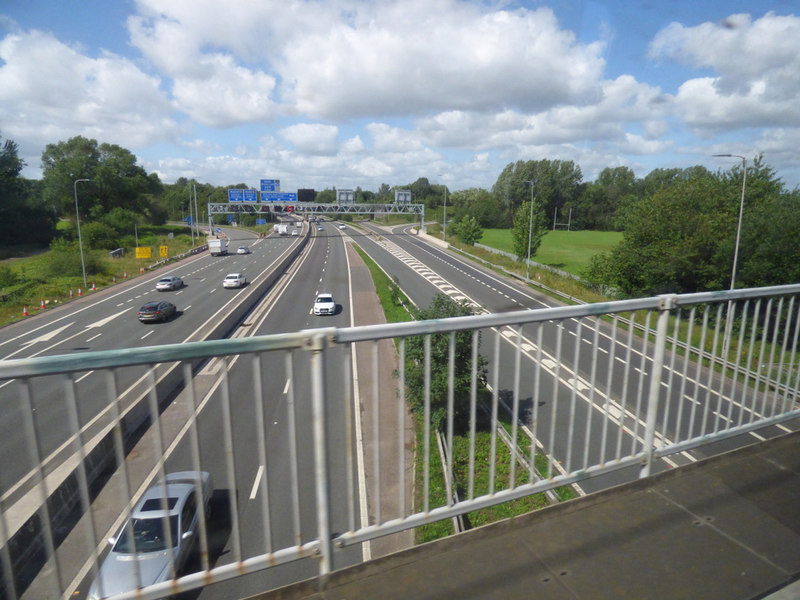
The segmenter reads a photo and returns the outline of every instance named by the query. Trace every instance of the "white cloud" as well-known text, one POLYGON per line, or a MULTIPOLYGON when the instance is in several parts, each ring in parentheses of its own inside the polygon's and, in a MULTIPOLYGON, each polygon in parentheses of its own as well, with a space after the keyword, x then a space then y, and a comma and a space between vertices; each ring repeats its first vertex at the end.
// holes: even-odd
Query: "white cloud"
POLYGON ((730 16, 722 23, 705 23, 692 28, 674 22, 657 34, 650 47, 650 55, 655 58, 675 60, 693 67, 713 70, 716 75, 688 80, 680 86, 676 99, 678 114, 702 134, 710 134, 724 129, 784 125, 800 126, 800 112, 797 108, 800 97, 800 17, 768 14, 753 21, 750 15, 739 14, 730 16))
POLYGON ((338 127, 330 125, 301 123, 282 129, 279 133, 295 147, 295 149, 301 152, 318 155, 330 155, 335 154, 338 144, 338 127))
POLYGON ((537 110, 563 102, 589 102, 595 97, 595 87, 604 67, 601 44, 579 45, 572 33, 561 29, 550 9, 484 12, 477 6, 449 0, 396 2, 357 5, 353 23, 333 23, 329 30, 297 39, 285 50, 285 63, 280 68, 288 87, 283 98, 294 104, 296 112, 320 118, 340 119, 364 115, 387 116, 428 113, 445 109, 468 110, 499 110, 505 107, 519 107, 525 110, 537 110))
MULTIPOLYGON (((160 89, 161 80, 143 72, 130 60, 106 52, 97 58, 87 57, 74 48, 62 43, 49 34, 34 30, 28 33, 12 34, 0 40, 0 121, 3 125, 3 134, 18 141, 24 155, 31 146, 39 145, 39 152, 48 143, 55 143, 78 134, 127 147, 138 148, 179 135, 179 128, 172 115, 173 109, 168 99, 160 89)), ((38 160, 26 155, 26 161, 38 160)))

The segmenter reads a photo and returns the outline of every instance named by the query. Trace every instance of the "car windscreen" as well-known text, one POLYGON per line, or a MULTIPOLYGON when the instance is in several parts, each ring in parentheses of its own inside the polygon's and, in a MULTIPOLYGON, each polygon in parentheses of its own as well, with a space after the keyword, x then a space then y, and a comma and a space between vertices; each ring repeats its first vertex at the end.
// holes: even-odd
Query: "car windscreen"
MULTIPOLYGON (((133 538, 129 537, 129 529, 124 527, 114 546, 114 552, 123 553, 134 553, 134 547, 137 554, 165 550, 167 546, 166 534, 163 527, 164 521, 162 517, 155 518, 137 518, 132 520, 133 538)), ((178 515, 171 515, 169 520, 173 547, 178 541, 178 515)))

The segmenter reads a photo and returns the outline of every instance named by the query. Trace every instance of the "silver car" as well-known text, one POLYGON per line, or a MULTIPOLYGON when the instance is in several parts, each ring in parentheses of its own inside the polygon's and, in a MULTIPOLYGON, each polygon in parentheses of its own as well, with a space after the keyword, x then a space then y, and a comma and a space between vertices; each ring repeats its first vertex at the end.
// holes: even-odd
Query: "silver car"
POLYGON ((157 291, 169 291, 177 289, 183 287, 184 283, 182 279, 176 276, 167 276, 159 279, 155 287, 157 291))
POLYGON ((98 578, 92 583, 87 596, 88 600, 98 600, 171 579, 174 575, 178 575, 197 545, 199 521, 202 513, 210 516, 210 501, 213 490, 211 475, 207 472, 184 471, 168 474, 164 480, 150 487, 136 505, 129 520, 122 528, 116 537, 108 540, 113 547, 99 570, 98 578), (203 497, 197 499, 195 487, 198 483, 203 497))
POLYGON ((313 309, 314 315, 334 315, 337 309, 337 305, 331 293, 319 293, 315 299, 313 309))

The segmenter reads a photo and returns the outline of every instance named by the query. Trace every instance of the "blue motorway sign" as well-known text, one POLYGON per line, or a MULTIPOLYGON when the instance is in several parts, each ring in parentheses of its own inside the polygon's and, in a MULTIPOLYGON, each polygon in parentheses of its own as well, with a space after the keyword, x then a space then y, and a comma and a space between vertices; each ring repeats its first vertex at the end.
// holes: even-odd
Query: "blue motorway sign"
POLYGON ((262 202, 297 202, 297 193, 266 192, 262 192, 261 197, 262 202))
POLYGON ((256 225, 266 225, 267 222, 266 219, 256 219, 256 225))
POLYGON ((228 202, 244 202, 244 192, 247 190, 239 189, 228 189, 228 202))
POLYGON ((243 196, 243 201, 248 202, 257 203, 257 190, 253 189, 247 189, 242 191, 244 192, 243 196))
POLYGON ((260 191, 263 192, 280 192, 280 180, 274 179, 260 179, 260 186, 261 184, 260 191))

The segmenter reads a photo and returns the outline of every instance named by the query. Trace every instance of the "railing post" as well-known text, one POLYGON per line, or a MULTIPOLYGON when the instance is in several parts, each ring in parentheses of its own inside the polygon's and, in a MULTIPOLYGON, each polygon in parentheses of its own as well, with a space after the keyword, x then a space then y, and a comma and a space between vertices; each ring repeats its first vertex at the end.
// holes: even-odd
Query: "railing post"
POLYGON ((676 295, 661 295, 659 299, 659 314, 656 327, 656 334, 650 379, 643 448, 645 454, 639 478, 649 477, 653 459, 656 422, 666 344, 668 323, 670 312, 676 305, 676 295))
POLYGON ((328 331, 313 334, 307 341, 307 349, 311 351, 310 359, 312 391, 312 406, 315 486, 317 503, 317 529, 319 538, 320 563, 319 572, 322 577, 326 576, 331 570, 332 556, 332 549, 330 525, 330 498, 329 494, 330 486, 326 454, 326 427, 327 421, 325 412, 324 391, 325 370, 324 351, 327 346, 330 335, 328 331))

